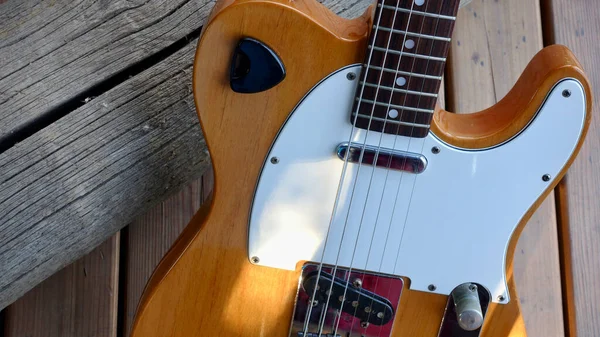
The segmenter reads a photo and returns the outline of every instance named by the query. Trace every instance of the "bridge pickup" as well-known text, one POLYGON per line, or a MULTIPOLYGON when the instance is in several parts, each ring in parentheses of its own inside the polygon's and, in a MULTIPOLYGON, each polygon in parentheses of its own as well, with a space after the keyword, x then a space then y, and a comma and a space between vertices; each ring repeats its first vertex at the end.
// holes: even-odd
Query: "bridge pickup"
POLYGON ((397 170, 418 174, 422 173, 425 169, 427 165, 427 159, 421 154, 383 148, 355 143, 340 143, 336 149, 336 154, 341 160, 345 160, 346 155, 349 153, 348 161, 354 163, 361 161, 361 153, 364 147, 364 153, 362 156, 362 164, 364 164, 388 169, 397 170))
POLYGON ((318 284, 315 299, 320 303, 326 303, 329 296, 330 297, 328 306, 335 309, 339 309, 343 312, 353 316, 359 319, 363 322, 380 326, 386 324, 392 319, 394 314, 392 304, 386 299, 374 293, 353 285, 353 284, 322 271, 317 282, 318 271, 314 271, 307 275, 303 282, 303 286, 307 294, 312 294, 314 290, 315 285, 318 284))

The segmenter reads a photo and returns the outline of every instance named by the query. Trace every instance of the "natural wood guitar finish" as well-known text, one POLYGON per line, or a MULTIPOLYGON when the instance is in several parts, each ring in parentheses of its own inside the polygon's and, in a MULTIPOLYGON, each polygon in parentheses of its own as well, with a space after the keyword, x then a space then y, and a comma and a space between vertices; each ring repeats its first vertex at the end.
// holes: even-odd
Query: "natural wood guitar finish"
MULTIPOLYGON (((132 333, 133 337, 166 336, 255 336, 278 337, 288 335, 301 264, 293 271, 253 266, 247 259, 248 212, 263 161, 276 134, 296 104, 322 78, 345 65, 361 62, 370 25, 370 10, 358 19, 346 20, 337 17, 321 5, 311 0, 286 1, 282 0, 238 0, 218 2, 199 44, 194 72, 194 91, 197 107, 214 166, 215 180, 213 198, 197 214, 156 270, 141 301, 132 333), (239 39, 248 35, 264 42, 275 50, 286 65, 287 75, 285 80, 273 89, 253 95, 237 94, 230 90, 227 76, 232 53, 239 39)), ((449 143, 475 148, 485 147, 511 137, 531 119, 556 81, 564 77, 576 78, 583 84, 591 107, 591 96, 588 83, 578 63, 566 48, 557 46, 545 50, 536 56, 512 92, 496 106, 480 113, 457 116, 438 109, 434 117, 433 130, 449 143)), ((446 296, 407 290, 403 292, 392 336, 436 336, 447 300, 446 296)), ((532 207, 521 222, 511 241, 507 265, 507 273, 512 300, 508 305, 490 304, 482 337, 524 336, 525 332, 512 275, 512 259, 518 235, 544 195, 532 207)), ((549 193, 554 186, 549 186, 545 194, 549 193)))

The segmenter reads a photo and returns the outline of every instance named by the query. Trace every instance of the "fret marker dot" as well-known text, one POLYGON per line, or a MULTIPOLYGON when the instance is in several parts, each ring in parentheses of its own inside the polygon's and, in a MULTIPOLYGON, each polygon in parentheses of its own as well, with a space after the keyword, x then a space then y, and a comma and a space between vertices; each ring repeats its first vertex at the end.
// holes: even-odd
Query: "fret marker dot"
POLYGON ((405 46, 407 49, 411 49, 414 48, 415 44, 414 40, 410 39, 405 42, 405 46))
POLYGON ((398 117, 399 113, 397 110, 393 109, 391 110, 389 110, 388 115, 390 118, 394 119, 398 117))
POLYGON ((404 86, 407 82, 406 78, 402 77, 398 77, 396 80, 396 84, 400 87, 404 86))
POLYGON ((422 6, 424 4, 425 0, 415 0, 415 5, 420 6, 422 6))

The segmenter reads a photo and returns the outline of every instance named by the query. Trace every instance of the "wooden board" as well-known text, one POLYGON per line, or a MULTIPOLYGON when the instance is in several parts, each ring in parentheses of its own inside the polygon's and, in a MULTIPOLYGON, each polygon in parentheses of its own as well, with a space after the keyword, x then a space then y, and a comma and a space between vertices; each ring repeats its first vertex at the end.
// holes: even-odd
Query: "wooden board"
POLYGON ((6 311, 5 337, 71 337, 92 336, 117 337, 117 316, 119 253, 119 234, 115 234, 93 251, 40 284, 12 305, 6 311))
MULTIPOLYGON (((539 2, 534 0, 505 0, 503 1, 475 1, 460 11, 453 40, 447 79, 447 95, 448 109, 462 113, 478 111, 493 105, 508 92, 530 60, 543 47, 539 2)), ((528 223, 520 238, 515 255, 514 272, 526 327, 530 337, 541 336, 563 336, 563 326, 560 272, 558 253, 556 214, 554 204, 554 196, 550 195, 528 223)))
POLYGON ((559 202, 561 218, 561 243, 564 254, 566 307, 569 327, 568 336, 575 337, 600 336, 600 176, 599 172, 600 162, 600 82, 599 44, 600 40, 600 7, 597 0, 543 0, 545 10, 544 23, 546 42, 563 44, 571 48, 584 67, 595 91, 593 118, 586 140, 578 157, 568 172, 564 182, 559 188, 559 202))
POLYGON ((27 1, 13 0, 2 4, 0 11, 0 117, 0 143, 8 137, 43 121, 50 115, 63 114, 69 105, 88 98, 84 93, 102 86, 111 86, 110 82, 127 74, 120 74, 130 67, 146 59, 200 28, 214 2, 208 0, 196 1, 175 0, 171 1, 119 1, 68 0, 50 1, 33 0, 27 1))
MULTIPOLYGON (((572 253, 568 258, 573 269, 574 278, 572 294, 569 302, 572 307, 572 316, 578 318, 577 325, 573 325, 575 330, 579 331, 579 336, 600 336, 598 317, 600 317, 600 312, 596 304, 600 298, 598 290, 598 265, 600 265, 598 258, 598 246, 599 242, 597 232, 597 222, 593 222, 598 216, 591 217, 590 214, 595 214, 600 207, 598 197, 594 195, 600 191, 598 187, 598 175, 594 175, 597 162, 595 159, 599 149, 598 138, 594 138, 598 131, 596 122, 595 127, 593 124, 588 137, 588 141, 582 154, 575 165, 579 165, 577 173, 581 176, 575 180, 570 178, 576 168, 574 167, 568 175, 568 186, 575 186, 575 192, 572 187, 568 192, 577 194, 574 196, 570 195, 563 200, 558 201, 563 201, 566 206, 566 201, 571 200, 567 210, 572 214, 574 210, 578 218, 584 220, 571 221, 572 231, 567 233, 570 240, 567 242, 571 243, 574 249, 572 253), (585 162, 579 163, 582 159, 586 156, 585 162), (591 141, 590 138, 596 139, 591 141), (580 258, 581 255, 585 258, 580 258)), ((68 252, 64 255, 61 251, 65 247, 55 244, 50 247, 41 247, 39 240, 47 236, 38 235, 36 244, 35 241, 30 242, 26 248, 31 248, 34 250, 26 250, 24 254, 37 254, 36 248, 48 249, 40 254, 34 256, 43 256, 47 258, 51 256, 61 261, 52 261, 51 265, 45 262, 46 269, 41 270, 43 275, 47 275, 59 268, 58 266, 73 260, 77 256, 90 249, 91 242, 101 242, 99 237, 108 235, 108 231, 114 231, 115 225, 104 223, 98 223, 99 220, 90 220, 90 215, 80 216, 79 211, 87 208, 88 212, 94 204, 100 205, 108 210, 104 210, 105 215, 103 218, 115 218, 119 219, 132 218, 127 207, 131 208, 131 205, 138 205, 143 208, 147 207, 157 200, 177 189, 178 182, 173 182, 167 190, 163 192, 162 188, 169 185, 161 179, 168 179, 167 174, 163 172, 153 177, 149 177, 152 173, 152 169, 156 169, 157 165, 147 169, 140 169, 147 165, 156 165, 147 160, 136 164, 137 166, 130 168, 124 172, 124 178, 112 177, 116 180, 121 179, 121 183, 125 185, 131 184, 137 181, 134 175, 136 170, 142 173, 142 181, 146 181, 146 186, 151 186, 155 182, 150 182, 150 179, 158 179, 160 187, 153 191, 149 191, 142 194, 144 200, 135 200, 122 189, 116 192, 112 189, 118 189, 118 185, 116 182, 112 184, 109 182, 105 183, 112 188, 107 188, 102 191, 97 190, 103 188, 102 183, 98 184, 99 187, 88 194, 79 194, 75 196, 75 203, 79 203, 79 205, 85 205, 85 201, 82 204, 82 200, 88 201, 97 200, 87 204, 87 206, 81 207, 73 207, 68 203, 63 201, 67 199, 60 200, 56 207, 46 207, 49 211, 42 208, 32 210, 31 213, 25 211, 21 213, 24 217, 39 212, 64 212, 61 217, 54 217, 55 220, 48 221, 50 228, 59 226, 60 229, 68 228, 78 220, 83 229, 91 224, 94 227, 93 230, 87 230, 79 232, 73 229, 69 233, 65 235, 69 236, 67 244, 71 245, 68 252), (64 222, 68 225, 56 224, 74 216, 78 218, 74 220, 64 222), (58 255, 53 255, 53 250, 62 253, 58 255), (125 196, 124 202, 119 202, 119 198, 125 196), (98 236, 93 238, 86 238, 90 236, 98 236), (111 200, 110 196, 114 197, 114 200, 111 200), (146 200, 147 198, 154 200, 146 200), (66 208, 71 207, 70 210, 66 208), (83 240, 81 243, 79 240, 83 240)), ((518 263, 515 267, 521 296, 522 298, 524 294, 524 288, 530 287, 538 290, 533 292, 534 297, 525 297, 525 302, 523 308, 527 326, 531 336, 549 336, 560 335, 561 330, 552 330, 562 324, 562 319, 560 322, 555 319, 558 315, 550 309, 555 305, 560 302, 560 299, 557 300, 555 292, 546 293, 547 289, 539 287, 539 284, 545 284, 549 281, 551 283, 555 282, 553 264, 550 260, 554 259, 553 246, 548 244, 547 238, 552 236, 553 228, 545 223, 549 220, 552 221, 551 216, 544 217, 539 215, 539 223, 535 225, 533 218, 528 228, 534 227, 539 228, 539 232, 535 230, 531 230, 532 233, 529 238, 530 243, 524 247, 529 249, 523 249, 523 257, 517 253, 517 261, 527 261, 521 264, 521 270, 518 263), (548 270, 539 275, 535 273, 535 267, 539 265, 546 266, 551 266, 548 270), (519 274, 523 275, 525 281, 519 280, 519 274), (533 310, 533 317, 527 310, 533 310), (537 235, 542 238, 537 239, 537 235), (534 323, 529 322, 533 319, 534 323)), ((584 0, 578 3, 577 6, 571 6, 572 1, 559 1, 553 0, 554 8, 550 8, 550 0, 541 0, 544 6, 547 10, 545 13, 547 18, 552 18, 552 20, 547 20, 545 24, 545 35, 549 32, 549 27, 555 27, 554 32, 551 36, 554 41, 555 38, 557 42, 564 43, 574 48, 576 53, 584 63, 585 67, 590 71, 590 77, 594 82, 594 87, 599 88, 598 78, 600 74, 598 70, 598 65, 593 61, 598 58, 593 52, 593 46, 599 39, 598 24, 594 21, 600 14, 597 9, 597 5, 594 0, 584 0)), ((501 88, 503 83, 508 83, 507 86, 511 85, 516 77, 510 77, 511 81, 505 82, 504 76, 517 76, 512 73, 518 73, 520 69, 516 70, 510 70, 506 64, 514 61, 512 58, 515 51, 511 50, 510 58, 504 55, 489 56, 487 60, 494 62, 494 67, 489 67, 487 75, 484 71, 480 73, 474 70, 480 69, 475 67, 471 68, 463 73, 463 75, 473 74, 473 77, 464 81, 474 81, 478 80, 482 81, 483 85, 477 84, 473 85, 472 82, 463 89, 465 99, 473 99, 473 96, 478 96, 476 102, 481 104, 473 107, 463 106, 461 109, 460 103, 464 100, 459 100, 458 97, 451 97, 451 108, 457 107, 462 111, 466 111, 474 109, 482 108, 492 103, 501 96, 504 91, 494 87, 497 85, 501 88), (493 98, 484 95, 489 93, 494 93, 493 98), (491 88, 487 91, 478 88, 491 88), (492 76, 492 72, 495 68, 497 71, 492 76), (486 79, 490 81, 493 77, 494 81, 485 82, 486 79), (502 74, 508 71, 509 75, 502 74), (485 97, 479 98, 480 94, 485 97), (495 80, 501 78, 503 80, 495 80), (474 91, 476 88, 477 92, 474 91)), ((10 35, 9 33, 14 32, 18 24, 13 24, 12 30, 6 30, 4 23, 9 22, 26 21, 35 26, 36 23, 48 24, 50 19, 45 19, 45 15, 51 14, 54 15, 58 12, 51 9, 39 10, 34 13, 35 8, 34 1, 27 1, 23 2, 13 1, 6 4, 2 4, 2 6, 10 5, 12 6, 18 3, 19 9, 10 13, 20 13, 16 17, 20 20, 7 21, 6 7, 0 7, 0 55, 5 49, 5 37, 10 35), (44 19, 45 21, 39 19, 44 19)), ((491 23, 499 20, 503 28, 502 33, 496 37, 501 39, 511 36, 512 42, 518 42, 518 33, 511 30, 508 24, 527 25, 531 24, 531 17, 526 16, 524 20, 518 22, 515 20, 510 20, 500 14, 498 18, 492 16, 499 14, 491 10, 487 10, 485 24, 483 28, 475 25, 471 27, 470 36, 478 36, 484 34, 484 30, 487 38, 494 33, 490 27, 494 27, 491 23)), ((144 111, 148 107, 155 105, 160 105, 159 109, 168 109, 178 115, 184 113, 177 109, 181 108, 188 112, 194 109, 188 103, 192 101, 187 98, 183 99, 186 103, 184 104, 167 107, 169 104, 173 104, 173 101, 161 102, 166 98, 160 95, 155 102, 150 97, 145 97, 150 102, 144 103, 143 107, 131 108, 137 114, 144 111)), ((342 1, 334 1, 332 0, 325 3, 338 12, 342 12, 343 17, 354 16, 362 11, 369 3, 365 1, 356 2, 342 1)), ((119 71, 115 71, 112 64, 103 70, 100 70, 93 67, 94 62, 82 63, 75 61, 72 62, 83 67, 77 68, 68 68, 75 73, 80 72, 82 76, 87 76, 88 81, 95 81, 94 76, 102 78, 104 70, 110 70, 114 73, 119 73, 119 71), (89 71, 95 75, 90 77, 85 73, 89 71)), ((48 308, 48 303, 56 303, 54 298, 47 296, 42 296, 43 300, 36 300, 36 306, 28 306, 29 310, 23 310, 19 311, 21 316, 26 318, 20 318, 21 322, 31 321, 33 319, 29 315, 30 312, 40 313, 40 310, 36 307, 44 308, 48 308)), ((56 156, 46 157, 44 151, 55 145, 50 143, 46 149, 42 148, 41 156, 36 157, 37 153, 26 153, 22 150, 30 147, 20 147, 18 154, 23 155, 28 155, 32 158, 49 158, 49 162, 53 168, 68 165, 72 162, 68 160, 61 161, 57 165, 54 160, 66 154, 67 150, 56 156)), ((129 83, 128 89, 128 93, 122 93, 122 95, 131 95, 131 97, 138 96, 149 88, 144 86, 144 82, 140 81, 135 82, 134 80, 126 81, 124 85, 129 83), (139 91, 135 86, 139 86, 139 91)), ((101 104, 98 98, 110 99, 121 96, 117 93, 113 92, 109 95, 99 96, 89 104, 75 111, 78 113, 84 110, 84 113, 93 114, 97 113, 96 108, 90 107, 94 104, 101 104)), ((65 97, 53 97, 51 93, 45 94, 51 107, 52 105, 60 106, 63 98, 67 101, 75 97, 78 91, 74 89, 71 93, 64 94, 65 97)), ((87 317, 91 320, 99 316, 85 314, 85 318, 78 318, 77 322, 72 322, 74 331, 76 331, 82 336, 86 330, 77 325, 86 326, 93 324, 87 321, 87 317)), ((22 277, 27 279, 25 288, 33 286, 27 282, 36 283, 44 277, 39 275, 40 269, 31 271, 28 272, 22 277)), ((123 108, 119 107, 117 111, 109 114, 101 111, 98 119, 107 119, 116 116, 120 113, 124 113, 128 114, 128 118, 134 118, 132 114, 126 110, 134 104, 130 104, 127 108, 123 108)), ((512 6, 511 13, 509 10, 510 15, 514 15, 518 17, 521 10, 527 9, 531 1, 527 0, 527 6, 520 5, 520 1, 516 6, 515 1, 510 1, 506 0, 501 2, 506 2, 512 6)), ((5 262, 10 260, 5 259, 7 252, 2 248, 4 231, 0 225, 0 254, 0 270, 4 271, 5 262)), ((174 160, 179 160, 178 158, 183 155, 183 151, 176 151, 172 153, 172 157, 167 156, 168 150, 165 150, 157 157, 164 162, 174 160)), ((43 136, 47 140, 52 139, 52 136, 60 135, 63 126, 60 122, 51 126, 52 132, 48 133, 43 136)), ((47 233, 42 233, 54 240, 62 240, 65 236, 60 234, 60 230, 51 230, 47 233)), ((482 44, 478 46, 478 52, 492 51, 491 55, 497 50, 498 45, 491 45, 489 50, 486 44, 482 44)), ((51 325, 47 325, 47 334, 44 336, 63 336, 63 332, 54 329, 51 325)), ((164 81, 167 74, 160 74, 160 71, 150 71, 142 74, 147 80, 157 74, 164 81)), ((190 137, 183 135, 179 141, 183 144, 187 141, 195 142, 201 138, 197 135, 190 137)), ((45 187, 39 186, 38 191, 43 190, 43 188, 52 188, 59 185, 48 178, 45 182, 45 187)), ((151 268, 149 263, 144 272, 139 273, 138 285, 131 288, 139 290, 144 282, 140 281, 142 273, 148 273, 151 268)), ((117 63, 124 61, 132 63, 130 59, 126 55, 120 54, 121 58, 113 59, 112 63, 117 63)), ((157 141, 160 142, 161 136, 152 137, 152 141, 148 141, 148 138, 142 138, 138 141, 147 141, 146 143, 156 144, 157 141)), ((28 39, 31 35, 35 35, 38 29, 34 27, 24 34, 24 39, 28 39)), ((38 35, 38 43, 53 43, 60 39, 56 38, 49 39, 40 39, 38 35)), ((107 123, 106 128, 103 126, 99 129, 100 131, 109 130, 115 126, 115 123, 107 123)), ((83 125, 87 121, 94 120, 89 115, 85 118, 76 119, 83 125)), ((7 290, 0 290, 0 303, 0 308, 4 306, 6 302, 2 302, 2 298, 7 290)), ((92 20, 90 21, 82 20, 76 24, 82 25, 99 23, 92 20)), ((113 50, 120 52, 124 49, 129 53, 128 45, 125 44, 113 50)), ((479 4, 477 0, 472 6, 492 6, 495 5, 491 3, 479 4)), ((3 171, 7 162, 2 161, 3 156, 0 154, 0 166, 3 171)), ((150 52, 144 55, 150 56, 162 47, 157 47, 148 51, 150 52)), ((145 45, 140 42, 134 51, 144 50, 145 45)), ((115 148, 113 152, 105 148, 105 152, 110 154, 116 152, 122 151, 121 148, 115 148)), ((177 175, 181 174, 177 167, 168 168, 177 175)), ((146 252, 146 254, 152 250, 150 246, 145 248, 141 248, 140 252, 146 252)), ((136 15, 140 17, 146 15, 152 16, 152 11, 147 11, 142 16, 141 12, 136 15)), ((28 144, 40 146, 44 142, 39 142, 40 138, 38 140, 28 144)), ((64 6, 65 1, 54 1, 52 4, 64 6)), ((62 68, 46 74, 51 78, 56 72, 60 72, 62 68)), ((467 59, 471 59, 474 55, 467 52, 463 56, 467 59)), ((103 15, 106 13, 102 10, 96 10, 97 13, 92 13, 95 15, 103 15)), ((77 50, 73 51, 73 49, 80 48, 80 45, 70 45, 72 52, 77 52, 77 50)), ((66 142, 56 144, 56 148, 60 148, 60 146, 67 146, 68 142, 66 142)), ((31 101, 36 108, 39 103, 36 101, 40 98, 36 98, 31 101)), ((521 242, 522 247, 529 228, 523 235, 521 242)), ((520 43, 513 46, 515 50, 523 48, 520 43)), ((0 208, 3 201, 2 196, 4 191, 0 190, 0 208)), ((163 224, 169 225, 170 218, 164 218, 163 224)), ((0 67, 0 77, 5 74, 3 70, 8 68, 0 67)), ((78 165, 91 164, 94 161, 88 160, 78 165)), ((90 29, 104 29, 105 26, 99 25, 90 29)), ((480 61, 484 61, 483 69, 488 66, 480 54, 480 61)), ((0 102, 3 101, 3 96, 4 92, 0 89, 0 102)), ((5 285, 3 282, 4 275, 0 280, 0 289, 5 285)), ((552 208, 552 203, 548 201, 545 203, 551 206, 546 205, 543 207, 552 208)), ((526 39, 523 43, 531 41, 529 35, 526 35, 526 39)), ((168 245, 171 238, 164 240, 163 244, 168 245)), ((49 172, 48 169, 35 177, 43 177, 43 173, 49 172)), ((116 45, 112 44, 106 47, 108 51, 116 45)), ((194 156, 198 155, 193 151, 189 151, 189 155, 194 156)), ((110 78, 100 81, 101 83, 110 82, 110 78)), ((125 11, 125 13, 130 13, 137 10, 135 9, 125 11)), ((192 172, 190 176, 197 176, 198 172, 192 172)), ((127 70, 128 65, 122 65, 122 69, 127 70)), ((171 93, 168 89, 163 89, 163 85, 159 87, 161 89, 171 93)), ((481 11, 477 11, 479 17, 483 16, 481 11)), ((141 235, 150 235, 140 230, 141 235)), ((177 229, 168 235, 174 236, 177 229)), ((4 181, 4 176, 0 175, 0 181, 4 181)), ((169 209, 164 209, 164 213, 170 213, 169 209)), ((11 159, 18 158, 19 156, 12 155, 11 159)), ((19 226, 24 226, 27 224, 23 221, 19 226)), ((78 297, 79 299, 72 303, 78 303, 82 297, 78 297)), ((155 239, 160 239, 160 235, 156 234, 155 239)), ((158 247, 159 243, 155 242, 151 243, 158 247)), ((75 142, 72 144, 83 144, 83 142, 75 142)), ((212 3, 205 9, 210 10, 212 3)), ((84 7, 79 7, 71 10, 78 10, 84 7)), ((45 107, 41 107, 39 111, 44 111, 45 107)), ((105 293, 97 293, 96 296, 100 296, 105 293)), ((44 329, 41 324, 37 326, 42 328, 36 330, 44 329)), ((27 55, 22 55, 24 60, 30 53, 27 55)), ((198 187, 196 186, 196 192, 192 192, 188 191, 188 193, 196 193, 198 187)), ((527 62, 520 59, 516 62, 527 62)), ((9 287, 8 292, 15 290, 9 287)), ((132 152, 129 156, 133 156, 136 152, 132 152)), ((182 7, 175 9, 176 13, 182 7)), ((58 90, 64 90, 59 85, 58 90)), ((200 167, 205 167, 203 161, 200 167)), ((24 172, 31 173, 32 169, 24 172)), ((187 51, 191 55, 194 51, 187 51)), ((92 128, 88 128, 83 131, 88 131, 92 128)), ((164 20, 169 20, 172 18, 168 17, 164 20)), ((155 148, 160 148, 160 143, 155 148)), ((45 2, 39 2, 44 6, 45 2)), ((459 22, 465 18, 462 16, 459 22)), ((162 41, 156 41, 156 43, 162 43, 162 41)), ((59 49, 65 47, 59 45, 59 49)), ((176 179, 184 180, 184 178, 176 178, 176 179)), ((24 323, 20 325, 26 328, 24 323)), ((0 325, 0 337, 2 331, 0 325)), ((102 102, 110 105, 107 101, 102 102)), ((63 312, 62 314, 68 315, 68 313, 63 312)), ((508 45, 507 41, 502 42, 508 45)), ((182 214, 188 211, 181 211, 182 214)), ((30 45, 35 45, 35 43, 30 43, 30 45)), ((36 298, 41 298, 38 294, 36 298)), ((131 305, 127 308, 131 310, 131 305)), ((182 202, 189 202, 185 201, 182 198, 182 202)), ((16 295, 12 294, 13 299, 16 295)), ((147 5, 143 3, 142 7, 147 5)), ((494 7, 485 7, 489 9, 494 7)), ((183 79, 179 82, 185 82, 183 79)), ((53 215, 49 216, 51 220, 53 215)), ((58 318, 64 322, 64 319, 58 318)), ((100 169, 97 173, 102 172, 100 169)), ((118 16, 124 14, 116 14, 118 16)), ((70 64, 64 66, 69 67, 70 64)), ((137 273, 134 277, 138 277, 137 273)), ((474 13, 472 18, 475 18, 474 13)), ((67 29, 66 33, 70 32, 67 29)), ((55 109, 50 107, 50 110, 55 109)), ((179 214, 174 217, 179 217, 179 214)), ((575 337, 575 334, 570 335, 575 337)), ((194 4, 197 5, 199 1, 194 4)), ((193 166, 198 164, 191 164, 193 166)), ((111 219, 109 222, 115 220, 111 219)), ((38 228, 34 226, 33 229, 38 228)), ((167 140, 168 142, 172 137, 167 140)), ((164 4, 168 6, 170 4, 164 4)), ((456 62, 459 62, 457 58, 456 62)), ((94 332, 88 332, 91 334, 94 332)), ((88 32, 83 35, 90 33, 88 32)), ((504 46, 504 44, 499 45, 504 46)), ((134 129, 138 131, 139 129, 134 129)), ((89 142, 89 137, 87 141, 89 142)))
POLYGON ((127 252, 125 258, 126 263, 122 271, 127 275, 123 290, 126 294, 123 312, 124 317, 123 336, 129 336, 138 303, 144 288, 156 266, 199 208, 202 203, 206 201, 212 190, 213 180, 212 171, 208 171, 203 177, 185 186, 182 191, 172 196, 137 219, 125 229, 124 246, 127 252))
POLYGON ((114 88, 0 155, 0 224, 0 271, 0 308, 4 307, 47 277, 92 249, 153 205, 179 189, 184 183, 200 176, 208 166, 207 154, 195 111, 191 91, 191 69, 196 41, 192 41, 184 48, 150 69, 114 88))

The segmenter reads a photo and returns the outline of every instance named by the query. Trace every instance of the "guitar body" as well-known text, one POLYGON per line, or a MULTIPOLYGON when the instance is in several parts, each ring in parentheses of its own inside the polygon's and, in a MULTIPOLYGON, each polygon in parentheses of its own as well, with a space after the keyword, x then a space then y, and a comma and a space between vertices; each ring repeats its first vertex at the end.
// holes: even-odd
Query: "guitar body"
MULTIPOLYGON (((194 71, 194 91, 197 108, 214 167, 215 183, 211 201, 200 209, 156 270, 143 295, 132 332, 133 337, 243 336, 288 337, 304 260, 299 261, 293 270, 256 265, 249 261, 249 222, 258 182, 275 140, 295 108, 319 82, 346 67, 363 62, 372 16, 370 10, 361 17, 353 20, 341 19, 313 0, 282 1, 276 0, 221 0, 217 4, 199 42, 194 71), (271 47, 285 64, 286 79, 271 89, 253 94, 242 94, 231 91, 228 79, 231 57, 241 37, 252 37, 271 47)), ((512 273, 512 256, 520 232, 536 208, 559 181, 572 161, 583 140, 590 119, 591 95, 588 83, 579 64, 566 48, 556 45, 539 53, 504 100, 486 111, 465 115, 455 115, 438 109, 433 117, 432 131, 437 141, 450 147, 473 150, 503 146, 531 124, 554 88, 565 78, 579 82, 583 96, 582 111, 572 116, 582 125, 572 142, 572 149, 533 202, 519 216, 520 220, 510 225, 512 234, 506 248, 506 282, 510 296, 508 303, 490 303, 481 335, 485 337, 526 336, 512 273)), ((449 295, 411 289, 410 275, 401 275, 406 277, 391 336, 437 336, 449 295)), ((319 125, 306 125, 307 132, 319 125)), ((503 208, 503 199, 498 199, 497 206, 503 208)), ((352 100, 351 96, 340 99, 352 100)))

